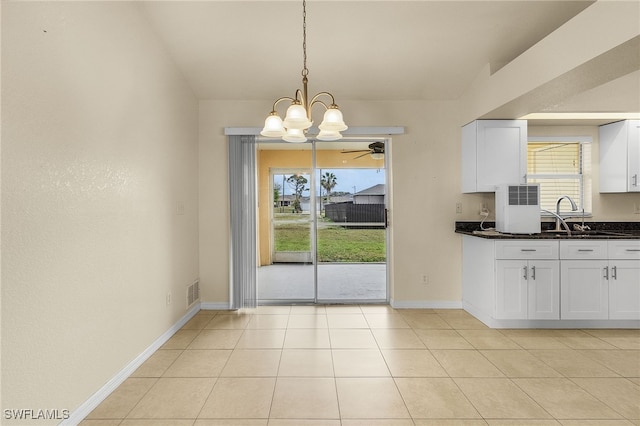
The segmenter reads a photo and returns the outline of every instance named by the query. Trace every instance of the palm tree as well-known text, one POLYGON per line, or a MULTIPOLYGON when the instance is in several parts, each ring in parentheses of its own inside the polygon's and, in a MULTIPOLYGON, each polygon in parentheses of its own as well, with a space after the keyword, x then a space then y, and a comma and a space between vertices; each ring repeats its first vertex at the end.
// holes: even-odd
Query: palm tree
MULTIPOLYGON (((337 185, 337 178, 333 173, 329 172, 325 172, 321 177, 321 183, 320 181, 321 187, 325 189, 327 197, 327 202, 329 202, 332 189, 337 185)), ((322 211, 322 205, 321 208, 322 211)), ((322 196, 321 199, 322 201, 322 196)))

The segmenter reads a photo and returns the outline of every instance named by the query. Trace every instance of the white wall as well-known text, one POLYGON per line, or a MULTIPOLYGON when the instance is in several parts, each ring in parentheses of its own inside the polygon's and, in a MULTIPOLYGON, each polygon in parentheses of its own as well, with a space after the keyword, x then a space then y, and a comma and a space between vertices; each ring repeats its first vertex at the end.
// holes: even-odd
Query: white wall
MULTIPOLYGON (((433 305, 460 303, 460 239, 453 231, 456 202, 459 196, 460 123, 457 102, 352 102, 340 99, 340 105, 350 126, 406 126, 406 135, 392 137, 393 202, 390 213, 393 238, 392 295, 394 302, 407 306, 428 303, 433 305), (427 287, 422 282, 422 274, 428 274, 430 283, 427 287)), ((204 302, 220 304, 228 303, 229 260, 228 241, 229 236, 227 143, 223 131, 225 127, 255 127, 260 125, 269 111, 269 103, 255 101, 202 101, 200 106, 200 271, 204 302)))
POLYGON ((67 409, 73 411, 186 313, 185 287, 198 277, 198 250, 197 101, 133 2, 2 2, 2 409, 67 409), (165 297, 171 291, 174 301, 167 307, 165 297), (178 205, 184 205, 184 214, 177 215, 178 205))

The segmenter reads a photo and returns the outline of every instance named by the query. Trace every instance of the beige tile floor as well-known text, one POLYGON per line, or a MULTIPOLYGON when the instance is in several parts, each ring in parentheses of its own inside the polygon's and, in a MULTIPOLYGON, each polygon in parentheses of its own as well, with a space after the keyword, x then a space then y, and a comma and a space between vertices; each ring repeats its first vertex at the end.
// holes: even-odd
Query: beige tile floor
POLYGON ((176 426, 290 426, 529 425, 640 425, 640 330, 496 330, 488 328, 462 310, 395 310, 387 306, 364 305, 360 306, 266 306, 244 312, 200 311, 82 422, 83 426, 119 425, 176 426))

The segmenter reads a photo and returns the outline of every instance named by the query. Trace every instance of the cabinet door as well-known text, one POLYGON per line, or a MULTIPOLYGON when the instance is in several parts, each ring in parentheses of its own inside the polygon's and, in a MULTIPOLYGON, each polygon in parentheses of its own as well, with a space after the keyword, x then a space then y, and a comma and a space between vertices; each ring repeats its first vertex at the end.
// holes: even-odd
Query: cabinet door
POLYGON ((528 286, 528 319, 560 319, 560 305, 559 301, 560 293, 560 274, 558 261, 529 261, 528 286))
POLYGON ((609 319, 640 319, 640 261, 636 260, 610 260, 609 287, 609 319))
POLYGON ((518 120, 479 120, 477 130, 477 190, 481 192, 487 191, 495 193, 495 186, 499 184, 526 184, 526 154, 527 134, 526 121, 518 120))
POLYGON ((608 262, 603 260, 562 260, 561 265, 561 319, 608 319, 609 304, 608 299, 608 282, 606 276, 608 269, 608 262))
POLYGON ((628 153, 628 192, 640 192, 640 120, 629 120, 628 125, 628 145, 627 149, 628 153))
POLYGON ((528 268, 527 261, 517 260, 498 260, 496 263, 496 308, 495 319, 527 319, 527 284, 528 268))
POLYGON ((478 120, 465 125, 462 129, 462 193, 487 192, 495 192, 496 185, 503 184, 526 184, 527 158, 527 120, 478 120))
POLYGON ((640 120, 625 120, 601 126, 599 130, 600 162, 600 192, 640 192, 640 120))

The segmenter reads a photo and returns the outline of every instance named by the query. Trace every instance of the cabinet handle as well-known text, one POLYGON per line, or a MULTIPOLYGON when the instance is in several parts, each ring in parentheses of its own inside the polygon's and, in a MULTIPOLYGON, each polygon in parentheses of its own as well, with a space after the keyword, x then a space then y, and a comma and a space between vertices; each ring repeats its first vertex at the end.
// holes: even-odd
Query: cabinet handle
POLYGON ((536 276, 535 271, 536 271, 536 267, 534 266, 530 269, 532 269, 532 277, 530 277, 534 280, 536 279, 535 276, 536 276))
POLYGON ((632 186, 638 186, 638 174, 636 174, 632 176, 633 181, 632 186))
POLYGON ((534 252, 538 250, 535 249, 521 249, 522 252, 534 252))
POLYGON ((524 274, 523 276, 524 280, 528 280, 527 267, 526 265, 523 269, 524 274))
POLYGON ((595 250, 591 249, 578 249, 578 252, 592 252, 595 250))
POLYGON ((609 278, 609 267, 607 266, 605 267, 604 268, 604 278, 608 280, 609 278))
POLYGON ((617 266, 613 266, 612 269, 612 278, 615 280, 617 280, 617 266))
POLYGON ((640 249, 626 249, 627 252, 640 252, 640 249))

